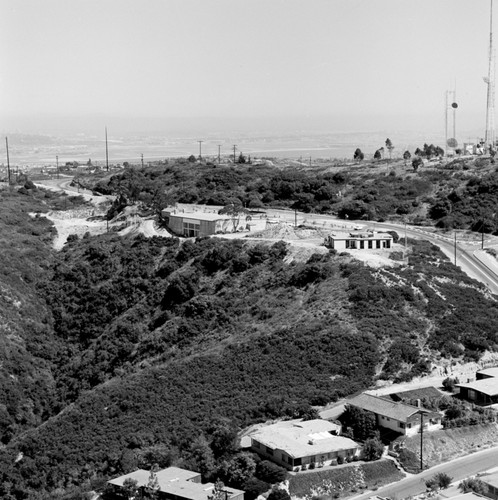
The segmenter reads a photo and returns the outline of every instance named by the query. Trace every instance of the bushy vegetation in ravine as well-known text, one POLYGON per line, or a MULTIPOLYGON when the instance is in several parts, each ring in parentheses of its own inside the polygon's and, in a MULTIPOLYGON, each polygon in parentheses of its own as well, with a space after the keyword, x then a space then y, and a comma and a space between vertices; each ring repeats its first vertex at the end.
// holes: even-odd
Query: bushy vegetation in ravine
MULTIPOLYGON (((378 377, 402 381, 431 370, 431 363, 442 356, 458 359, 478 359, 485 349, 496 350, 497 304, 479 284, 465 276, 432 245, 411 240, 409 259, 397 267, 374 270, 335 252, 313 256, 304 262, 288 260, 287 244, 204 238, 181 243, 175 238, 120 237, 114 234, 71 239, 58 254, 48 248, 52 229, 48 222, 27 212, 45 211, 48 202, 31 194, 5 191, 0 194, 5 231, 1 249, 9 258, 0 283, 13 297, 2 302, 0 311, 13 328, 2 330, 2 374, 9 388, 2 395, 0 438, 7 447, 0 449, 0 495, 4 498, 62 498, 73 489, 100 488, 107 478, 141 467, 179 465, 202 471, 205 477, 220 478, 233 485, 242 485, 240 469, 245 469, 243 487, 262 487, 249 459, 238 450, 233 437, 245 425, 271 418, 314 415, 309 405, 320 405, 368 387, 378 377)), ((386 181, 371 180, 370 186, 391 182, 393 189, 400 189, 404 182, 388 176, 386 181)))

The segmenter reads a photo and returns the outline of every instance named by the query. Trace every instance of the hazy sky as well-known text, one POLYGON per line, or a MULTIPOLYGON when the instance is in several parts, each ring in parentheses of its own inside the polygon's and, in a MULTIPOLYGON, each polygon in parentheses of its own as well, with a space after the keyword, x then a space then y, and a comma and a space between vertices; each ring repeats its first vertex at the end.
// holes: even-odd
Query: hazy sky
POLYGON ((7 131, 19 126, 43 128, 45 117, 63 115, 72 119, 98 115, 103 121, 114 115, 131 120, 136 117, 154 117, 158 119, 204 117, 277 120, 299 124, 300 117, 334 130, 388 130, 393 127, 444 129, 444 91, 456 88, 458 105, 457 124, 462 129, 485 127, 486 86, 481 78, 487 74, 490 0, 0 0, 0 130, 7 131))

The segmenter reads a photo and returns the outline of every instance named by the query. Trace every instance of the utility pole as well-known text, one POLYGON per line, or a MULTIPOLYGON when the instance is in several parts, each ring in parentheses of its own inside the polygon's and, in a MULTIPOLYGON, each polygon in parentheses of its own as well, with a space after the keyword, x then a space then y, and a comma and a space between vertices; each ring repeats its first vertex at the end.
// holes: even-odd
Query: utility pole
POLYGON ((234 165, 236 162, 236 146, 238 146, 234 144, 233 147, 234 165))
POLYGON ((199 160, 202 160, 201 147, 201 146, 204 141, 200 140, 196 142, 200 143, 199 144, 199 160))
POLYGON ((9 154, 8 143, 8 139, 7 137, 5 138, 6 144, 7 161, 8 175, 8 183, 10 187, 11 181, 11 176, 10 165, 9 154))
POLYGON ((456 237, 456 231, 454 234, 454 264, 456 267, 457 254, 456 237))
POLYGON ((56 155, 56 167, 57 175, 57 179, 59 179, 59 170, 58 159, 58 155, 56 155))
POLYGON ((423 471, 423 414, 424 413, 420 412, 420 470, 423 471))
POLYGON ((222 163, 221 162, 221 145, 218 145, 218 164, 222 163))
POLYGON ((143 152, 141 155, 141 164, 143 170, 144 167, 144 163, 143 152))
POLYGON ((108 144, 107 131, 107 127, 105 127, 105 136, 106 154, 106 167, 107 173, 109 170, 108 153, 108 144))
POLYGON ((309 161, 309 165, 311 168, 312 164, 312 162, 311 164, 312 160, 311 156, 310 155, 309 161))

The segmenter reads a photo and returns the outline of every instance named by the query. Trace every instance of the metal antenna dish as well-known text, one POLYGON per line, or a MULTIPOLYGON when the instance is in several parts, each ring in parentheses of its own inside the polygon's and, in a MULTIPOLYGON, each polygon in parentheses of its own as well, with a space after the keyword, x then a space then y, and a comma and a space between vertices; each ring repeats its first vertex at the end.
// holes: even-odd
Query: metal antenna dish
POLYGON ((455 102, 454 101, 451 105, 451 107, 455 109, 458 108, 458 104, 455 102))
POLYGON ((459 147, 458 146, 458 143, 456 139, 454 138, 449 138, 447 141, 447 143, 448 147, 455 148, 459 147))

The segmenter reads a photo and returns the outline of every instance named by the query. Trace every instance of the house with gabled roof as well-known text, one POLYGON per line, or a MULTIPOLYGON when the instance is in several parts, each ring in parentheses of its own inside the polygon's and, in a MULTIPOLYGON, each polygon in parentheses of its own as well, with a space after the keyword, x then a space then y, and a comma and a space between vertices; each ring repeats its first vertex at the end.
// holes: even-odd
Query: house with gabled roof
POLYGON ((283 421, 262 427, 250 435, 251 439, 251 450, 268 459, 288 469, 318 464, 328 465, 337 463, 342 459, 351 459, 360 454, 361 446, 351 439, 339 435, 342 426, 320 419, 306 421, 300 420, 283 421))
POLYGON ((347 401, 348 404, 375 414, 377 426, 389 429, 404 435, 413 435, 419 433, 422 422, 424 431, 430 431, 442 429, 442 416, 440 413, 425 409, 420 406, 415 406, 393 401, 389 399, 365 393, 363 393, 347 401))

